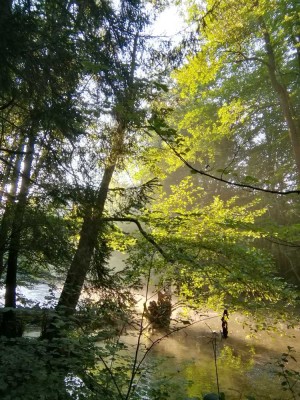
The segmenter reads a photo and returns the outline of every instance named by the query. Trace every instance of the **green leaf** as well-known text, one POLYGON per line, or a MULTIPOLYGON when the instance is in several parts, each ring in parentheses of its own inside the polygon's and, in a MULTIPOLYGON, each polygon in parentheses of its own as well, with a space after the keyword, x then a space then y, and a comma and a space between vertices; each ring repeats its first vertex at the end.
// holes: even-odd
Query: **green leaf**
POLYGON ((253 183, 258 183, 259 181, 260 180, 255 177, 248 175, 244 177, 243 182, 246 183, 250 184, 253 183))

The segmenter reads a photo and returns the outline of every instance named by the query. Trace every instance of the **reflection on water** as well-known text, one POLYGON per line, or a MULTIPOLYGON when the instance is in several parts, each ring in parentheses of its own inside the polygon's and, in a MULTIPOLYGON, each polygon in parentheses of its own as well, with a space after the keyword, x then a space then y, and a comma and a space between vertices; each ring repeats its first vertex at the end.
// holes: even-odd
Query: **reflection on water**
MULTIPOLYGON (((152 348, 142 366, 142 370, 137 381, 137 398, 142 400, 155 399, 181 400, 188 398, 202 398, 202 394, 217 391, 214 355, 211 340, 213 331, 218 332, 217 347, 217 365, 220 390, 226 394, 226 400, 250 399, 252 395, 257 400, 277 400, 300 399, 300 395, 293 398, 288 391, 283 391, 282 378, 278 376, 279 369, 275 362, 287 351, 287 346, 292 346, 297 352, 294 357, 299 359, 298 363, 289 359, 288 369, 300 371, 300 328, 290 329, 283 328, 281 333, 275 332, 270 334, 265 331, 253 333, 240 315, 230 315, 229 322, 229 335, 228 339, 222 339, 220 334, 221 326, 220 315, 211 313, 208 318, 203 317, 203 321, 175 333, 161 341, 152 348)), ((57 297, 57 292, 44 283, 30 288, 20 288, 21 296, 30 297, 33 302, 45 306, 51 306, 57 297)), ((137 340, 137 334, 131 331, 121 339, 128 345, 128 351, 132 358, 135 353, 137 340)), ((145 351, 161 336, 157 333, 149 333, 142 340, 140 359, 145 351)), ((27 332, 27 336, 39 336, 39 331, 27 332)), ((294 388, 296 393, 300 393, 300 387, 299 383, 294 388)), ((120 353, 124 362, 125 350, 120 353)))
MULTIPOLYGON (((275 362, 280 358, 282 353, 287 352, 287 346, 293 347, 299 353, 299 345, 300 333, 299 328, 286 331, 286 335, 275 333, 260 332, 253 336, 250 329, 242 327, 241 317, 230 315, 229 339, 223 339, 217 333, 217 366, 220 390, 224 392, 227 400, 244 399, 250 399, 252 395, 257 400, 282 400, 293 399, 290 392, 283 390, 282 377, 278 376, 279 369, 275 362)), ((179 332, 173 334, 153 347, 146 360, 143 367, 143 373, 140 379, 137 391, 140 399, 168 399, 177 400, 189 398, 202 398, 203 394, 210 392, 217 392, 216 375, 212 342, 212 330, 220 331, 220 316, 209 320, 209 326, 204 323, 199 323, 179 332), (168 398, 166 393, 172 394, 168 398)), ((159 336, 156 332, 147 339, 145 345, 149 347, 159 336)), ((290 360, 288 368, 300 371, 300 364, 290 360)), ((134 338, 130 335, 129 348, 134 349, 134 338)), ((297 393, 300 392, 299 382, 294 388, 297 393)))

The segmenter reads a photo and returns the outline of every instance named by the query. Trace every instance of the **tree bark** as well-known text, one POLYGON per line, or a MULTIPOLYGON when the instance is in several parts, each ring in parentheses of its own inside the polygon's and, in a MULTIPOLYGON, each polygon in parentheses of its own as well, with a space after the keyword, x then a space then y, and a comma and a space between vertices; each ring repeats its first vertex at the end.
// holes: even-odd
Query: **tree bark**
MULTIPOLYGON (((9 179, 10 175, 11 177, 11 172, 13 168, 15 156, 14 154, 11 154, 8 160, 7 161, 6 166, 4 161, 4 166, 3 170, 4 170, 3 176, 0 188, 0 205, 5 202, 4 197, 5 199, 5 189, 8 183, 9 179)), ((18 162, 14 163, 17 164, 17 163, 18 162)))
POLYGON ((35 139, 33 135, 30 135, 27 148, 27 153, 24 160, 24 168, 22 174, 22 181, 13 219, 9 250, 7 266, 6 284, 5 303, 5 307, 16 307, 16 285, 17 265, 17 261, 20 248, 20 241, 22 228, 25 209, 30 185, 30 179, 31 169, 34 153, 34 147, 35 139))
POLYGON ((8 257, 6 278, 5 285, 5 307, 10 309, 6 312, 3 313, 3 317, 1 329, 1 333, 8 337, 14 337, 19 336, 23 333, 16 317, 14 310, 16 307, 16 293, 17 279, 18 259, 23 221, 28 194, 29 193, 31 168, 34 155, 34 151, 35 137, 31 134, 28 139, 27 152, 24 161, 24 167, 22 173, 22 181, 17 204, 16 204, 13 218, 8 257))
POLYGON ((87 273, 88 273, 97 242, 99 234, 101 230, 102 218, 110 184, 112 177, 118 162, 124 152, 124 140, 125 134, 135 102, 136 90, 133 85, 134 81, 134 73, 136 66, 137 43, 138 35, 134 39, 133 48, 131 56, 132 62, 131 62, 128 85, 124 92, 120 91, 116 88, 116 103, 112 115, 114 115, 116 123, 116 129, 111 135, 112 140, 110 153, 106 160, 106 164, 94 208, 89 205, 85 214, 81 230, 78 246, 69 269, 61 295, 56 308, 57 313, 46 325, 41 337, 49 339, 61 335, 60 329, 55 326, 55 322, 56 318, 63 318, 64 322, 68 322, 68 317, 74 313, 80 296, 87 273))
POLYGON ((294 154, 295 161, 297 168, 299 180, 300 180, 300 120, 295 111, 289 94, 287 89, 285 85, 279 81, 278 76, 278 70, 276 64, 275 56, 271 42, 270 35, 264 26, 264 35, 265 47, 268 60, 267 66, 271 83, 273 88, 276 93, 278 97, 282 112, 288 127, 291 142, 294 154))
POLYGON ((98 235, 101 227, 100 223, 108 193, 109 185, 116 165, 115 163, 105 168, 103 178, 99 190, 97 201, 97 209, 93 215, 93 211, 90 207, 86 212, 81 230, 79 243, 71 264, 57 307, 57 311, 61 311, 64 314, 70 315, 74 312, 80 296, 84 281, 88 272, 93 253, 96 246, 98 235))
POLYGON ((112 148, 107 160, 107 164, 104 170, 103 177, 98 191, 98 195, 96 200, 94 210, 90 205, 84 216, 83 224, 81 229, 80 238, 77 249, 67 274, 66 280, 56 309, 59 313, 67 316, 74 313, 78 302, 87 273, 88 273, 91 261, 96 245, 101 227, 101 220, 107 198, 110 183, 115 169, 119 159, 123 152, 124 141, 124 137, 126 129, 126 125, 121 117, 116 116, 117 123, 118 125, 112 141, 112 148))
POLYGON ((11 14, 12 4, 12 0, 1 0, 0 3, 0 21, 5 19, 6 18, 11 14))
MULTIPOLYGON (((8 236, 11 226, 13 209, 15 204, 15 199, 17 194, 17 190, 20 178, 21 164, 23 159, 22 154, 18 154, 15 163, 12 174, 11 181, 11 188, 8 194, 8 197, 5 205, 5 209, 2 217, 0 229, 0 280, 5 269, 4 260, 4 256, 7 250, 8 246, 8 236)), ((21 153, 24 149, 24 145, 22 144, 19 149, 21 153)), ((5 185, 3 185, 3 190, 5 189, 5 185)), ((12 166, 9 166, 11 171, 12 166)), ((13 160, 11 158, 11 163, 13 160)))

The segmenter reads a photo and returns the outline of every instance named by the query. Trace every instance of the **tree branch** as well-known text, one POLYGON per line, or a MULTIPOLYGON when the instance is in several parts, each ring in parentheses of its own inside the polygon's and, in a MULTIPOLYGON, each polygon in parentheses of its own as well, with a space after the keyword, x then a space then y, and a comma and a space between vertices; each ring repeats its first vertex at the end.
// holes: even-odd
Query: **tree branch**
POLYGON ((4 104, 0 105, 0 111, 2 111, 7 108, 12 104, 13 104, 14 100, 14 98, 11 99, 11 100, 4 104))
POLYGON ((0 147, 0 151, 1 151, 11 154, 18 154, 23 155, 30 154, 30 152, 24 151, 26 152, 22 151, 13 150, 9 149, 0 147))
POLYGON ((228 53, 234 55, 240 56, 242 58, 236 59, 235 58, 234 62, 238 63, 255 61, 265 65, 268 66, 270 65, 262 58, 253 56, 251 57, 249 57, 242 52, 243 51, 226 50, 225 53, 228 53))
POLYGON ((224 179, 221 175, 221 177, 216 176, 202 170, 197 169, 184 159, 182 155, 167 141, 165 137, 160 134, 155 127, 152 127, 161 138, 168 146, 173 152, 183 163, 185 165, 193 172, 210 178, 224 183, 233 186, 237 187, 246 188, 255 191, 259 191, 267 193, 275 194, 279 195, 300 194, 300 190, 288 190, 284 191, 262 188, 248 184, 231 181, 224 179))
POLYGON ((110 218, 102 218, 102 221, 108 221, 127 222, 131 222, 136 224, 140 232, 146 239, 146 240, 150 242, 166 260, 174 264, 175 260, 165 253, 164 251, 155 241, 142 227, 140 222, 136 219, 131 217, 112 217, 110 218))

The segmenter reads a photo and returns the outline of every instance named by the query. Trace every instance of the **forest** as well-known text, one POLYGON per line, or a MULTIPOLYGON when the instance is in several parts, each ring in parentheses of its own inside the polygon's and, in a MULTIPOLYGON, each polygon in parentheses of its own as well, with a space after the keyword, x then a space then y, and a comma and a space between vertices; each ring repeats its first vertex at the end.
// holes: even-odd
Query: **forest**
MULTIPOLYGON (((278 397, 257 397, 253 391, 233 396, 219 387, 217 365, 223 360, 217 350, 217 332, 207 329, 212 314, 219 319, 225 309, 229 309, 229 343, 234 314, 243 317, 250 332, 289 330, 299 338, 300 258, 300 6, 299 0, 185 0, 173 2, 166 0, 0 0, 0 398, 4 400, 138 400, 300 399, 300 372, 296 349, 286 340, 287 351, 277 364, 279 380, 278 397), (153 353, 157 344, 193 327, 196 317, 210 316, 200 321, 211 336, 215 386, 189 391, 187 372, 179 388, 165 377, 155 381, 153 353), (181 19, 175 34, 159 31, 156 23, 164 16, 162 24, 171 26, 174 9, 181 19), (134 338, 134 350, 128 356, 126 340, 120 340, 127 335, 134 338), (41 287, 46 288, 46 295, 36 295, 41 287)), ((238 371, 238 356, 230 354, 238 371)))

